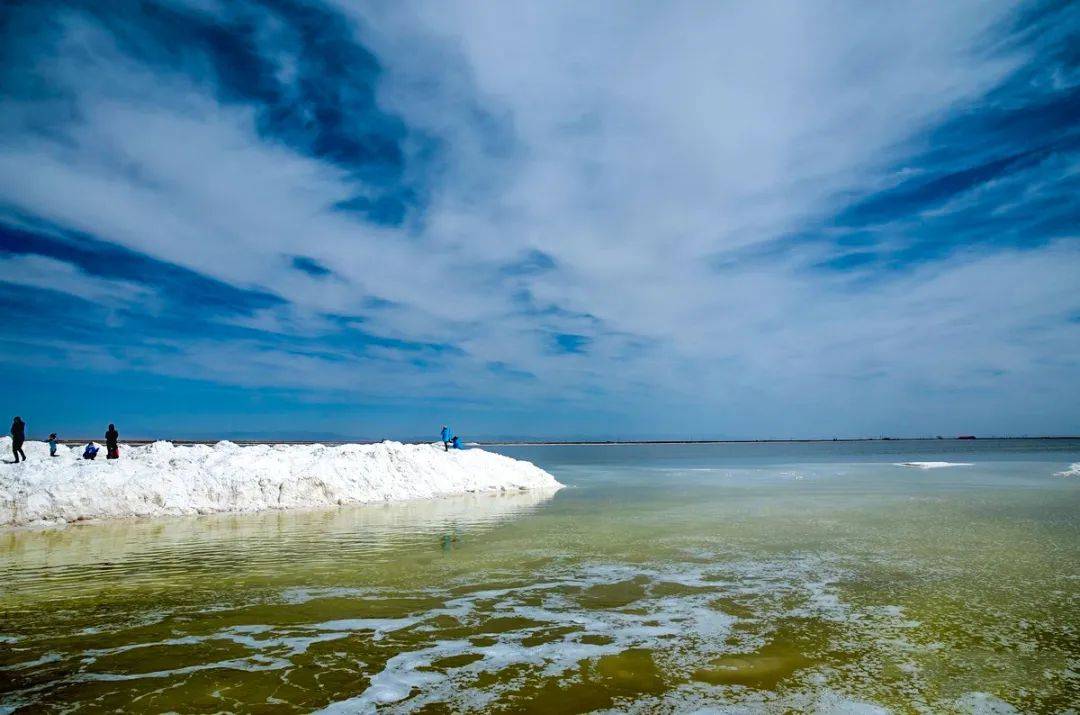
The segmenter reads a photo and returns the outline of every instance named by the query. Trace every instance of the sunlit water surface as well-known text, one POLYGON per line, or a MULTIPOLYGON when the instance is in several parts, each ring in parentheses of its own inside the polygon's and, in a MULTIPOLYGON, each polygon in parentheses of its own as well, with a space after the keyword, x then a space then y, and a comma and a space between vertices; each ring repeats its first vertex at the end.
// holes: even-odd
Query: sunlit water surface
POLYGON ((310 512, 162 519, 0 532, 0 711, 252 712, 466 712, 470 711, 793 712, 1063 712, 1080 704, 1080 478, 1054 475, 1080 459, 1080 442, 1061 440, 502 448, 548 469, 569 487, 553 495, 488 496, 310 512), (926 470, 894 464, 914 461, 971 463, 926 470))

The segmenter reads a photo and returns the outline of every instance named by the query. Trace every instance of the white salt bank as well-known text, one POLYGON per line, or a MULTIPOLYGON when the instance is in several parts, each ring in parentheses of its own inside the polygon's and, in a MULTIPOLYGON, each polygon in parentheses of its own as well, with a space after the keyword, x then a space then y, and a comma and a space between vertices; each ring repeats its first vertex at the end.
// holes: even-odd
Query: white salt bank
MULTIPOLYGON (((96 519, 325 507, 339 505, 441 497, 462 494, 557 490, 562 486, 550 474, 530 463, 478 449, 444 451, 441 445, 411 445, 388 441, 372 445, 263 445, 241 446, 228 442, 206 445, 177 446, 165 441, 137 447, 121 446, 121 459, 105 460, 103 448, 95 461, 81 459, 82 448, 58 447, 57 457, 49 457, 46 444, 28 441, 23 448, 30 460, 16 464, 0 464, 0 526, 96 519)), ((0 451, 11 454, 11 439, 0 439, 0 451)))

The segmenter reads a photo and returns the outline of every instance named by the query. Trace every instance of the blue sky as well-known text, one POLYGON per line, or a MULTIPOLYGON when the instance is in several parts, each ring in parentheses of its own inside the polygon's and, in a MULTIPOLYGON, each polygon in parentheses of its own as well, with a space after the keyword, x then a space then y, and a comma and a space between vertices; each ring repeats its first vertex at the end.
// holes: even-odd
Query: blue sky
POLYGON ((465 437, 830 437, 835 435, 1080 434, 1080 5, 1066 2, 488 3, 139 1, 5 3, 0 12, 0 357, 7 411, 25 417, 32 433, 94 434, 112 420, 129 436, 417 437, 450 422, 465 437))

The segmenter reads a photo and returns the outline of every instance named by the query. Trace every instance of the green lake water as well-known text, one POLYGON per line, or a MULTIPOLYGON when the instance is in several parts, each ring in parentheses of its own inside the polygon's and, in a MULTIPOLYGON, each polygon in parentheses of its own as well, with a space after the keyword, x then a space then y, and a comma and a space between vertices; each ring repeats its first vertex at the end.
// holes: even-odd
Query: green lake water
POLYGON ((483 496, 319 511, 143 520, 0 532, 0 712, 661 712, 1075 712, 1080 706, 1080 476, 1054 476, 1080 460, 1080 441, 950 441, 788 444, 532 447, 498 448, 546 468, 568 487, 552 495, 483 496), (896 465, 912 461, 966 463, 936 470, 896 465))

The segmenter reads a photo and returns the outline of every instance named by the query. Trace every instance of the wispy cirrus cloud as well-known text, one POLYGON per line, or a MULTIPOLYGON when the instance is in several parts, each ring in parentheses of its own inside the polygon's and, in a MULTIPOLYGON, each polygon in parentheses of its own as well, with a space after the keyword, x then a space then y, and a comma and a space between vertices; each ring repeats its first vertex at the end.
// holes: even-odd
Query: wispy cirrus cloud
MULTIPOLYGON (((364 405, 355 415, 333 409, 334 432, 377 423, 379 403, 395 405, 392 425, 420 427, 429 411, 467 405, 476 432, 548 434, 813 435, 951 431, 1076 431, 1080 414, 1059 396, 1080 381, 1076 169, 1077 62, 1069 50, 1080 20, 1068 4, 952 3, 708 6, 689 4, 499 4, 207 3, 147 2, 127 10, 80 2, 15 4, 4 10, 4 109, 0 116, 0 245, 7 304, 51 310, 48 329, 8 324, 2 338, 19 353, 5 368, 16 372, 38 357, 61 369, 146 373, 261 391, 292 390, 276 410, 286 423, 302 401, 364 405)), ((132 416, 150 406, 129 399, 132 416)))

